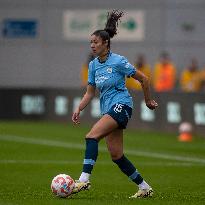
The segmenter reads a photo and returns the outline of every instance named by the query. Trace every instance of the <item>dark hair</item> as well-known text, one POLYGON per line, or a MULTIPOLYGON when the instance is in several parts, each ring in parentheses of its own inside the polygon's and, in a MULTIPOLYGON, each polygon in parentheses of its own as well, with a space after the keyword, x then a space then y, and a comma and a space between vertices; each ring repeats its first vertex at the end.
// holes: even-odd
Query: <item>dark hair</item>
POLYGON ((110 48, 110 39, 114 37, 114 36, 118 34, 117 33, 118 22, 120 19, 124 14, 122 11, 117 10, 113 10, 110 12, 108 12, 107 17, 107 21, 105 25, 105 28, 102 30, 97 30, 91 35, 99 36, 101 37, 103 41, 109 40, 108 41, 108 48, 110 48))

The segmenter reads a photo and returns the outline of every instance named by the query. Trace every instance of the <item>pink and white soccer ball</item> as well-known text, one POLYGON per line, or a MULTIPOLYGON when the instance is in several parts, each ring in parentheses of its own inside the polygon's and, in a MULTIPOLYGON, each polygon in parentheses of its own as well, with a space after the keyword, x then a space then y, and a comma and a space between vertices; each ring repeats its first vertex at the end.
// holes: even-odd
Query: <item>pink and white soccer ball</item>
POLYGON ((74 188, 75 184, 74 180, 68 175, 64 174, 60 174, 56 176, 55 176, 52 181, 51 185, 51 189, 52 191, 56 196, 64 198, 70 196, 74 188))

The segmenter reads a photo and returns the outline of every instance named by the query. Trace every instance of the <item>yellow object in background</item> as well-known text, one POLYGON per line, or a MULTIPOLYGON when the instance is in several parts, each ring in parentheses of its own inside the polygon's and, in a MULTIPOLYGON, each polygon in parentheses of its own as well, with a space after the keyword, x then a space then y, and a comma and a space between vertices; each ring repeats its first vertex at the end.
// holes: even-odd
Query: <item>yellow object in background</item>
MULTIPOLYGON (((139 82, 133 78, 131 77, 129 78, 127 78, 126 81, 126 87, 129 89, 142 90, 142 88, 140 82, 139 82)), ((136 68, 142 72, 148 77, 150 78, 151 74, 151 70, 149 65, 147 64, 143 65, 141 68, 137 68, 137 65, 135 65, 136 68)))
MULTIPOLYGON (((150 65, 146 63, 146 60, 144 55, 143 54, 139 54, 141 55, 138 55, 136 61, 134 65, 135 66, 137 70, 141 71, 143 73, 149 78, 151 77, 151 72, 150 65)), ((126 79, 126 86, 128 89, 141 90, 142 90, 141 83, 136 80, 133 78, 131 77, 126 79)))
POLYGON ((191 72, 188 70, 184 70, 182 73, 182 75, 180 81, 181 89, 186 92, 195 92, 199 90, 199 83, 197 82, 197 78, 198 72, 191 72))
POLYGON ((193 58, 191 61, 191 64, 184 69, 181 75, 180 82, 181 90, 185 91, 186 92, 194 92, 199 91, 200 87, 200 79, 199 81, 200 76, 200 72, 198 68, 198 63, 197 59, 193 58))
POLYGON ((96 57, 92 54, 94 53, 89 53, 88 57, 87 58, 86 63, 83 64, 81 68, 80 79, 81 77, 81 86, 87 86, 88 80, 88 69, 90 61, 91 61, 96 57))
POLYGON ((82 86, 86 86, 88 81, 88 65, 87 64, 83 64, 82 66, 81 73, 81 80, 82 86))

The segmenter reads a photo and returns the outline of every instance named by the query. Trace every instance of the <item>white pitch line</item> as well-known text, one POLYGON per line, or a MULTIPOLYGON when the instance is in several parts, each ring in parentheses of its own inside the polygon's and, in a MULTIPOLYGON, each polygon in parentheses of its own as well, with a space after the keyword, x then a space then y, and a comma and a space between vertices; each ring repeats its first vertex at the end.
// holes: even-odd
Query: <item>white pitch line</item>
POLYGON ((132 155, 147 157, 152 158, 166 159, 170 160, 181 161, 187 162, 198 163, 205 164, 205 160, 204 158, 188 157, 173 155, 162 153, 147 152, 141 151, 126 150, 126 153, 132 155))
MULTIPOLYGON (((85 148, 85 146, 81 144, 74 143, 70 143, 57 141, 44 139, 28 138, 19 136, 1 135, 0 136, 0 140, 5 141, 15 142, 31 144, 35 144, 49 146, 67 148, 84 150, 85 148)), ((126 153, 133 156, 138 156, 152 158, 164 159, 171 160, 187 162, 196 163, 205 164, 205 160, 204 158, 190 157, 185 157, 181 156, 173 155, 163 153, 159 153, 140 151, 132 150, 128 149, 130 150, 125 150, 125 154, 126 153)), ((103 152, 107 152, 107 149, 104 147, 100 147, 99 150, 103 152)))
MULTIPOLYGON (((35 159, 29 160, 19 160, 5 159, 1 159, 0 162, 0 164, 40 164, 38 165, 45 164, 60 164, 64 165, 65 164, 69 165, 70 164, 74 165, 75 164, 77 165, 82 164, 82 161, 72 160, 33 160, 35 159)), ((172 166, 180 167, 185 166, 183 167, 198 166, 204 166, 204 164, 199 164, 187 162, 138 162, 137 164, 141 166, 163 166, 174 167, 172 166)), ((113 165, 113 163, 110 159, 110 161, 97 161, 97 164, 100 165, 113 165)))

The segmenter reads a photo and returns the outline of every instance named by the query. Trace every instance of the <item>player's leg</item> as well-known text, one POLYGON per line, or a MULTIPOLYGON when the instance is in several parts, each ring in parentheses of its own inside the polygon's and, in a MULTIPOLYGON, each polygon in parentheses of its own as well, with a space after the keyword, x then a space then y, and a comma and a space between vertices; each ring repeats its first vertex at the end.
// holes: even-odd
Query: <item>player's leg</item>
POLYGON ((127 159, 123 152, 123 130, 121 129, 116 129, 105 138, 106 139, 106 143, 112 159, 114 163, 116 163, 122 172, 127 175, 130 179, 138 185, 142 183, 143 181, 143 179, 139 173, 136 169, 134 165, 127 159))
POLYGON ((86 136, 86 145, 85 156, 83 166, 83 171, 79 179, 79 180, 84 182, 88 180, 91 173, 94 165, 97 159, 98 151, 98 144, 99 140, 111 132, 118 127, 118 125, 116 121, 110 116, 106 114, 94 125, 90 131, 86 136))
POLYGON ((97 140, 98 141, 102 138, 106 136, 111 132, 117 128, 118 128, 119 125, 118 124, 110 115, 106 114, 102 116, 102 118, 97 121, 86 136, 86 140, 88 138, 93 138, 97 140))
POLYGON ((132 181, 138 185, 139 189, 139 191, 134 195, 131 197, 134 198, 145 197, 152 196, 153 192, 152 188, 145 182, 140 174, 135 167, 126 157, 123 153, 123 130, 121 129, 116 129, 105 138, 106 140, 107 146, 110 153, 112 159, 114 163, 116 163, 122 172, 128 176, 132 181))
POLYGON ((90 131, 86 136, 86 144, 85 155, 83 165, 83 170, 80 176, 78 181, 76 182, 76 186, 73 192, 74 193, 78 193, 79 191, 89 189, 90 185, 89 179, 98 155, 98 144, 99 140, 117 128, 118 126, 117 122, 110 116, 106 114, 94 125, 90 131))
POLYGON ((107 146, 109 152, 112 160, 116 160, 122 157, 123 155, 123 129, 117 129, 115 130, 111 133, 105 137, 105 139, 107 146))

